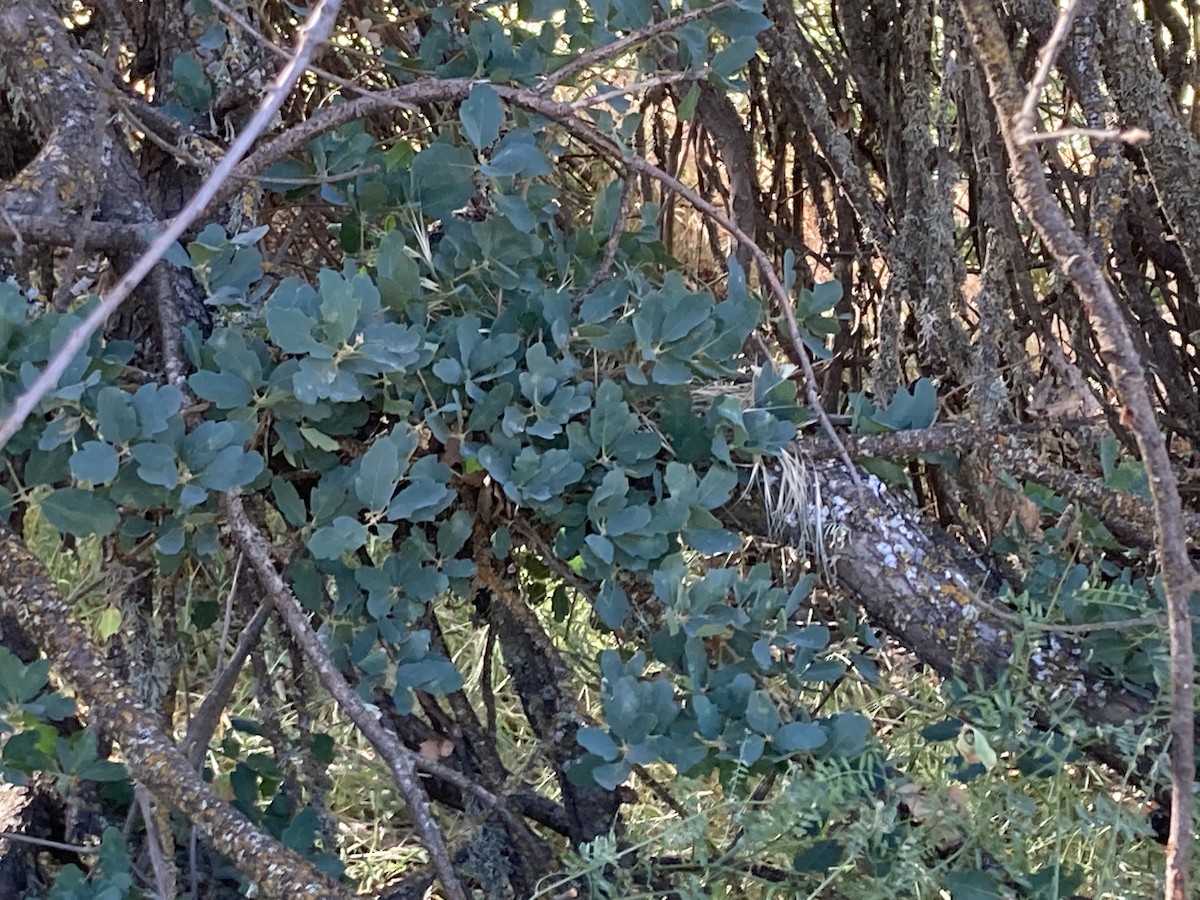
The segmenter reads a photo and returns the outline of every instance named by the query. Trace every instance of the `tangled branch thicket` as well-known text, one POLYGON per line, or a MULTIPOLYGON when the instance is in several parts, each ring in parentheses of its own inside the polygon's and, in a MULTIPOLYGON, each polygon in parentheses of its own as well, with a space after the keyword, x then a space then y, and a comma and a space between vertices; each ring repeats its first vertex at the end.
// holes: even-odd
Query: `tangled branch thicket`
POLYGON ((1144 896, 1165 871, 1168 897, 1188 895, 1195 732, 1191 603, 1200 420, 1199 3, 1024 0, 833 0, 649 4, 636 0, 488 5, 324 1, 337 26, 273 122, 177 245, 45 391, 33 379, 218 165, 267 95, 305 23, 278 0, 12 0, 0 17, 0 426, 7 442, 0 482, 0 599, 5 740, 0 769, 17 791, 0 860, 0 892, 38 896, 83 885, 171 897, 351 893, 461 897, 740 893, 870 897, 940 889, 985 896, 1144 896), (230 673, 220 662, 239 622, 245 630, 230 673), (72 607, 58 592, 90 583, 72 607))

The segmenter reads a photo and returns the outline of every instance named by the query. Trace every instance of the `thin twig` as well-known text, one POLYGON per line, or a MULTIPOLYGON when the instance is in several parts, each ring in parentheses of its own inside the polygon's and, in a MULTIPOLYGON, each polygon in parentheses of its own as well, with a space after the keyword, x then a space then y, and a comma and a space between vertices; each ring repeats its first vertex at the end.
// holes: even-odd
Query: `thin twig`
POLYGON ((146 831, 146 850, 148 854, 159 898, 171 898, 176 896, 176 885, 177 879, 173 861, 168 860, 164 852, 164 840, 173 841, 169 833, 160 828, 160 820, 155 814, 154 797, 144 785, 136 784, 134 793, 137 804, 141 812, 146 831))
POLYGON ((1023 630, 1055 633, 1085 635, 1104 631, 1151 627, 1160 628, 1167 622, 1164 616, 1156 614, 1115 621, 1091 623, 1063 624, 1032 621, 1010 610, 991 603, 977 595, 973 601, 1000 620, 1019 625, 1023 630))
POLYGON ((0 839, 28 844, 80 855, 96 855, 101 852, 99 846, 93 846, 75 845, 57 841, 35 837, 11 831, 0 831, 0 839))
POLYGON ((1023 140, 1036 130, 1036 108, 1061 49, 1069 34, 1080 9, 1080 0, 1070 0, 1061 11, 1049 39, 1039 53, 1039 62, 1020 109, 1014 120, 1017 130, 1018 139, 1023 140))
POLYGON ((1152 135, 1143 128, 1111 129, 1095 129, 1079 127, 1070 127, 1046 132, 1028 132, 1021 137, 1022 143, 1029 145, 1040 143, 1057 141, 1074 137, 1085 137, 1095 141, 1114 142, 1136 145, 1148 141, 1152 135))
POLYGON ((489 626, 486 631, 480 678, 480 687, 485 714, 485 732, 494 743, 497 736, 497 713, 495 693, 492 683, 493 661, 495 652, 496 636, 494 627, 489 626))
POLYGON ((44 397, 52 391, 76 355, 85 348, 93 335, 145 277, 189 226, 201 215, 260 135, 267 130, 296 82, 303 73, 316 50, 332 33, 342 0, 320 0, 301 30, 295 54, 282 70, 254 116, 234 142, 224 157, 180 213, 168 224, 107 295, 100 300, 86 318, 69 333, 61 346, 30 387, 14 400, 6 416, 0 422, 0 449, 16 434, 44 397))
POLYGON ((632 174, 627 174, 622 189, 617 211, 613 221, 600 264, 582 290, 571 301, 571 312, 577 314, 588 296, 605 280, 614 262, 624 230, 625 223, 629 215, 629 208, 636 180, 632 174))
POLYGON ((600 93, 575 100, 568 105, 571 109, 577 111, 599 105, 619 97, 624 97, 643 92, 655 87, 683 82, 694 82, 708 77, 709 71, 705 68, 674 73, 641 80, 628 85, 609 89, 600 93))
POLYGON ((545 78, 536 88, 537 94, 544 95, 560 84, 592 66, 601 64, 624 53, 639 44, 732 5, 733 0, 721 0, 711 6, 689 11, 643 28, 609 44, 588 50, 545 78))

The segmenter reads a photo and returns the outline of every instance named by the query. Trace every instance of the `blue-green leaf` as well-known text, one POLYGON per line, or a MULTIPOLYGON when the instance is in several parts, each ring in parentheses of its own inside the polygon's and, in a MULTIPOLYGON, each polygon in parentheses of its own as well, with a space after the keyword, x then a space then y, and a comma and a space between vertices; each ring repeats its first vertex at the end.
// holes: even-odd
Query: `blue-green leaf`
POLYGON ((308 540, 308 548, 316 559, 335 559, 347 552, 354 551, 365 544, 367 536, 366 527, 355 519, 345 516, 338 516, 330 525, 317 529, 308 540))
POLYGON ((250 385, 238 375, 227 372, 214 372, 202 370, 192 374, 188 379, 188 383, 198 396, 213 403, 218 409, 232 409, 248 406, 253 398, 253 391, 250 385))
POLYGON ((716 75, 727 78, 732 76, 744 67, 748 62, 758 51, 758 45, 756 39, 748 34, 733 40, 713 57, 710 68, 716 75))
POLYGON ((509 177, 520 175, 529 179, 547 174, 551 171, 550 164, 540 149, 534 144, 532 135, 525 130, 506 135, 492 153, 488 162, 479 167, 484 174, 494 178, 509 177))
POLYGON ((272 491, 278 508, 290 526, 297 528, 301 527, 307 520, 307 514, 304 503, 297 490, 291 482, 279 476, 275 476, 272 480, 272 491))
POLYGON ((395 444, 388 438, 383 438, 374 442, 364 455, 354 480, 355 494, 368 510, 383 510, 391 500, 401 473, 401 463, 399 451, 395 444))
POLYGON ((756 690, 749 697, 746 710, 746 724, 755 731, 768 737, 774 735, 780 724, 780 717, 776 706, 766 691, 756 690))
POLYGON ((101 437, 113 444, 119 445, 127 443, 139 436, 138 414, 133 404, 133 396, 117 387, 105 387, 98 393, 96 403, 96 413, 101 437))
POLYGON ((46 427, 38 441, 38 449, 44 452, 51 451, 73 439, 77 433, 82 422, 82 417, 75 415, 69 415, 65 412, 60 412, 46 427))
POLYGON ((226 447, 219 451, 212 461, 196 476, 196 483, 214 491, 228 491, 247 485, 256 478, 264 470, 264 460, 260 454, 235 445, 226 447))
POLYGON ((119 457, 114 448, 105 442, 90 441, 85 443, 71 456, 70 463, 71 470, 75 480, 101 484, 107 482, 116 477, 119 465, 119 457))
POLYGON ((613 762, 620 754, 620 749, 606 730, 594 727, 586 726, 579 729, 576 736, 578 743, 586 750, 602 758, 607 762, 613 762))
POLYGON ((141 386, 133 395, 133 404, 138 417, 140 428, 140 436, 146 440, 168 430, 173 419, 178 415, 183 403, 183 395, 181 390, 174 386, 160 386, 152 383, 141 386))
POLYGON ((92 492, 74 488, 61 488, 54 491, 43 500, 40 506, 41 513, 58 531, 78 537, 93 535, 106 535, 115 530, 120 520, 118 510, 111 501, 92 492))
POLYGON ((783 753, 792 753, 817 749, 825 744, 828 739, 824 730, 816 723, 792 722, 781 727, 773 735, 772 742, 776 749, 783 753))
POLYGON ((169 446, 157 443, 141 443, 131 447, 131 454, 138 464, 137 475, 146 483, 172 489, 178 485, 180 476, 175 449, 169 446))
POLYGON ((829 752, 834 756, 846 758, 858 755, 865 749, 867 737, 870 733, 870 722, 866 717, 856 713, 840 713, 825 720, 830 741, 829 752))
POLYGON ((397 667, 395 678, 397 687, 417 687, 438 694, 446 694, 460 689, 463 684, 462 676, 450 660, 440 657, 433 656, 416 662, 404 663, 397 667))
POLYGON ((738 760, 741 765, 749 767, 755 764, 762 756, 765 746, 764 737, 758 734, 750 734, 745 737, 741 744, 738 760))
POLYGON ((504 109, 498 94, 491 85, 480 83, 472 87, 468 96, 460 106, 460 117, 464 134, 476 149, 483 149, 498 139, 500 128, 504 120, 504 109))
POLYGON ((630 605, 623 589, 613 579, 605 579, 597 595, 594 606, 595 611, 602 624, 610 629, 615 630, 621 627, 630 609, 630 605))
POLYGON ((415 480, 399 492, 388 506, 386 516, 389 521, 430 521, 453 501, 455 494, 442 483, 428 478, 421 478, 415 480))

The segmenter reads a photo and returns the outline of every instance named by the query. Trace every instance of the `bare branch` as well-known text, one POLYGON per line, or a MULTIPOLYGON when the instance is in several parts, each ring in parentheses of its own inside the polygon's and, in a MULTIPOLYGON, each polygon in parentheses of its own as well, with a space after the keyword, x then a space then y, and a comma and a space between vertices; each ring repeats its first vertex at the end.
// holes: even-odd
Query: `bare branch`
POLYGON ((987 0, 959 0, 997 115, 1010 160, 1017 200, 1056 260, 1077 289, 1122 406, 1121 419, 1130 426, 1148 473, 1157 529, 1156 542, 1168 612, 1171 680, 1170 750, 1173 796, 1166 865, 1166 900, 1184 900, 1188 897, 1194 776, 1195 674, 1190 599, 1200 583, 1189 556, 1180 495, 1165 440, 1158 424, 1146 373, 1121 309, 1094 257, 1072 229, 1048 188, 1040 157, 1034 149, 1020 140, 1021 92, 1007 44, 993 5, 987 0))

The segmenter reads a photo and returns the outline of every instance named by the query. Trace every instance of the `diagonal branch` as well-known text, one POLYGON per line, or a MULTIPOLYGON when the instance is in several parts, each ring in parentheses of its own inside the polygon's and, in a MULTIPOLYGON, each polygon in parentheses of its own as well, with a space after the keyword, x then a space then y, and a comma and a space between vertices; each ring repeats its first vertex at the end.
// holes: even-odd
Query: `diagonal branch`
POLYGON ((413 823, 450 900, 466 900, 466 894, 454 871, 453 863, 439 826, 432 813, 415 767, 413 754, 385 729, 343 676, 309 622, 307 616, 275 567, 266 538, 248 516, 240 497, 227 493, 222 500, 234 539, 251 564, 280 616, 324 687, 368 740, 392 772, 412 816, 413 823))
POLYGON ((1048 189, 1038 151, 1020 139, 1023 95, 1004 35, 991 0, 958 0, 987 82, 1012 167, 1016 199, 1056 260, 1078 291, 1122 406, 1121 419, 1130 425, 1148 474, 1157 528, 1156 546, 1166 598, 1171 658, 1171 759, 1173 786, 1172 816, 1168 839, 1166 893, 1168 900, 1188 898, 1194 777, 1195 662, 1189 602, 1200 581, 1189 557, 1178 486, 1164 437, 1157 422, 1146 374, 1120 308, 1094 257, 1074 232, 1048 189))
POLYGON ((185 757, 162 732, 151 713, 103 659, 38 560, 16 535, 0 524, 0 608, 37 639, 62 676, 75 687, 97 723, 118 741, 132 777, 189 819, 218 852, 226 856, 246 879, 279 895, 328 900, 348 898, 352 895, 309 863, 260 830, 230 806, 196 772, 185 757))

